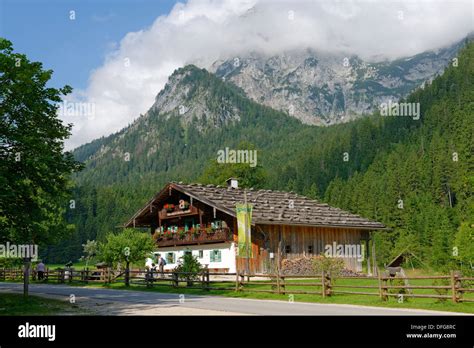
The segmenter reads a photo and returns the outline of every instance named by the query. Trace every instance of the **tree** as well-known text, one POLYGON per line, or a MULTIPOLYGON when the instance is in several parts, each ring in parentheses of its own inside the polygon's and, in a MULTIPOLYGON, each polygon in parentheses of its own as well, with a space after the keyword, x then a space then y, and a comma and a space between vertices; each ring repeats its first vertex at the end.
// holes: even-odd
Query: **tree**
POLYGON ((180 259, 178 266, 173 270, 179 274, 179 278, 184 280, 187 282, 187 286, 192 286, 194 281, 198 279, 199 272, 202 270, 202 266, 198 260, 196 256, 194 256, 190 253, 185 253, 180 259))
POLYGON ((97 255, 98 250, 98 246, 97 241, 91 240, 87 240, 86 244, 82 244, 84 254, 86 254, 81 257, 86 260, 86 267, 88 266, 88 262, 97 255))
POLYGON ((466 222, 462 223, 455 237, 455 241, 453 249, 453 257, 461 263, 461 268, 465 269, 469 272, 472 272, 472 267, 474 263, 474 224, 470 224, 466 222))
MULTIPOLYGON (((57 115, 58 104, 72 89, 68 86, 57 89, 46 86, 52 75, 52 70, 43 70, 41 63, 29 61, 24 54, 13 53, 12 43, 0 37, 0 204, 0 240, 18 244, 35 244, 43 246, 57 241, 72 231, 73 226, 66 224, 64 217, 70 192, 70 174, 81 169, 81 165, 68 152, 64 152, 64 140, 70 136, 71 125, 64 125, 57 115)), ((30 259, 25 258, 24 277, 24 295, 28 295, 28 282, 30 259)))
POLYGON ((106 237, 106 241, 99 244, 99 257, 108 264, 113 266, 119 263, 126 263, 126 285, 129 286, 129 267, 130 263, 142 261, 148 254, 154 250, 155 246, 152 238, 148 233, 144 233, 133 229, 126 229, 118 234, 109 233, 106 237))
MULTIPOLYGON (((264 187, 267 175, 260 163, 253 167, 252 167, 247 163, 219 163, 215 160, 211 160, 210 162, 199 179, 200 182, 218 185, 225 185, 226 180, 231 177, 239 178, 239 186, 247 188, 260 188, 264 187)), ((237 150, 245 150, 258 152, 253 144, 246 142, 241 142, 237 148, 237 150)))

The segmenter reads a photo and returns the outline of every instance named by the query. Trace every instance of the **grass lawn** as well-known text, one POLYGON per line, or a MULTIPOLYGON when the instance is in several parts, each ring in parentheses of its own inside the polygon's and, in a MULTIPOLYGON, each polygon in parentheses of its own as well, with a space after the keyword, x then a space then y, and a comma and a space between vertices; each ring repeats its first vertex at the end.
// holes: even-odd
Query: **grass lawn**
POLYGON ((16 316, 14 315, 22 316, 47 315, 71 315, 86 314, 81 310, 79 309, 77 305, 69 303, 65 301, 50 299, 29 295, 25 300, 22 294, 8 294, 2 293, 0 296, 0 316, 16 316))

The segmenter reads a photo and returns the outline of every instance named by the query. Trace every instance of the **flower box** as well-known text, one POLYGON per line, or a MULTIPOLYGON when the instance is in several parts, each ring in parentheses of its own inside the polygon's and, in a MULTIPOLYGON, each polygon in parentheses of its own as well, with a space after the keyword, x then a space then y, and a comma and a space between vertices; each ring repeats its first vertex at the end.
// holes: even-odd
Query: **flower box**
POLYGON ((175 209, 175 205, 173 204, 166 203, 168 204, 165 204, 163 208, 169 213, 173 212, 175 209))

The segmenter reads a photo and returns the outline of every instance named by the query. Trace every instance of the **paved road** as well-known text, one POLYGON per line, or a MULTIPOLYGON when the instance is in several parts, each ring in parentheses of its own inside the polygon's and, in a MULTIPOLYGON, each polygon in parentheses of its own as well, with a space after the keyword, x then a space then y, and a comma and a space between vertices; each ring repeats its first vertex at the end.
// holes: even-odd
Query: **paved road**
MULTIPOLYGON (((69 300, 71 293, 76 297, 76 302, 79 306, 84 305, 89 309, 96 307, 94 313, 98 314, 119 315, 154 315, 158 314, 181 315, 455 315, 459 313, 409 309, 398 309, 360 306, 339 304, 324 304, 262 300, 242 299, 214 296, 182 295, 165 293, 119 290, 96 288, 74 287, 64 285, 30 284, 30 293, 41 296, 69 300)), ((22 283, 9 283, 1 282, 0 287, 0 292, 22 292, 22 283)))

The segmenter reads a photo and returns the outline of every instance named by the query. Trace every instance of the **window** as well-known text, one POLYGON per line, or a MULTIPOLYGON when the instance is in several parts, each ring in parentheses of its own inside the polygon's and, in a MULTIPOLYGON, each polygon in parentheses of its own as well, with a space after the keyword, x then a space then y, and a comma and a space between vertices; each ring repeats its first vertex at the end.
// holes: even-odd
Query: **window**
POLYGON ((199 250, 198 253, 198 258, 202 259, 203 257, 203 250, 199 250))
POLYGON ((192 251, 190 250, 186 250, 185 252, 184 250, 184 255, 192 255, 192 251))
POLYGON ((291 253, 291 246, 290 245, 286 245, 285 248, 285 253, 291 253))
POLYGON ((308 254, 313 254, 313 247, 314 246, 310 245, 308 247, 308 254))
POLYGON ((166 263, 169 264, 174 264, 175 262, 175 254, 172 252, 168 252, 166 255, 166 263))
POLYGON ((213 262, 221 262, 221 250, 212 250, 210 254, 210 261, 213 262))

